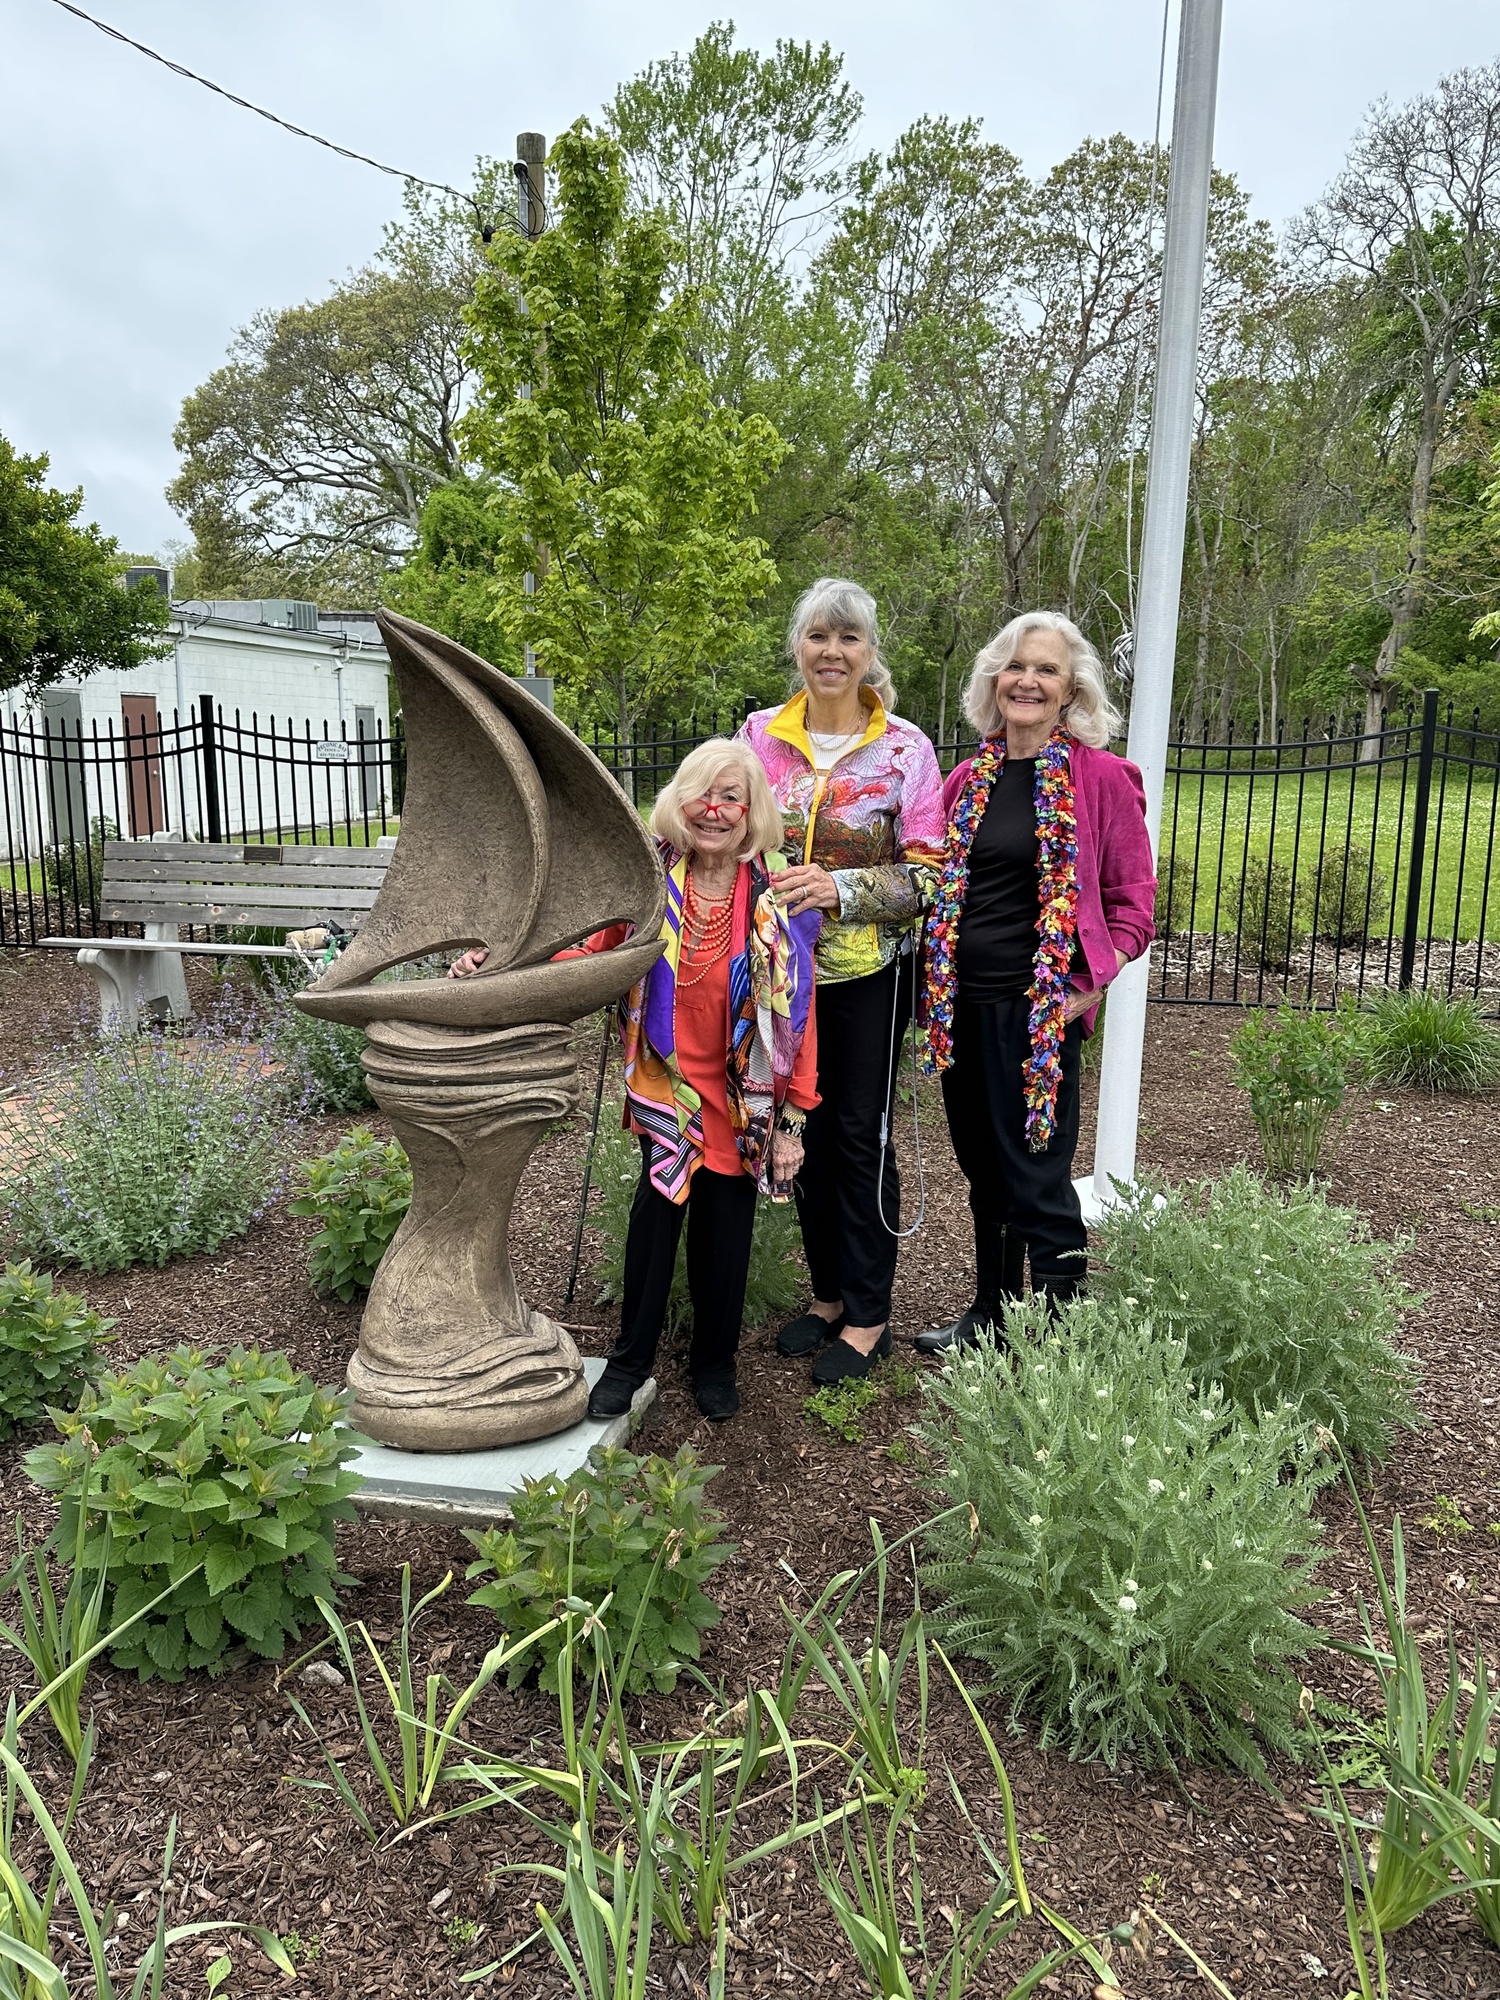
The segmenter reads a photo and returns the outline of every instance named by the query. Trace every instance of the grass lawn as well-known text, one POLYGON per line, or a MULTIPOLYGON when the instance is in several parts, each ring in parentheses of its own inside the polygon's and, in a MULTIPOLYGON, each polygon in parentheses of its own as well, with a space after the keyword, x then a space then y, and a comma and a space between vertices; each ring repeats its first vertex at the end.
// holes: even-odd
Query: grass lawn
MULTIPOLYGON (((1295 871, 1296 886, 1311 900, 1320 848, 1332 855, 1374 856, 1379 876, 1372 900, 1370 926, 1373 936, 1399 933, 1404 915, 1415 796, 1414 770, 1403 791, 1400 773, 1343 770, 1275 775, 1268 769, 1227 774, 1168 773, 1161 833, 1162 875, 1194 883, 1192 928, 1234 930, 1238 882, 1246 857, 1271 855, 1295 871)), ((1463 940, 1500 938, 1500 878, 1491 861, 1498 818, 1494 777, 1457 771, 1445 778, 1440 766, 1431 792, 1424 866, 1422 931, 1463 940)), ((1181 905, 1176 919, 1188 927, 1181 905)))

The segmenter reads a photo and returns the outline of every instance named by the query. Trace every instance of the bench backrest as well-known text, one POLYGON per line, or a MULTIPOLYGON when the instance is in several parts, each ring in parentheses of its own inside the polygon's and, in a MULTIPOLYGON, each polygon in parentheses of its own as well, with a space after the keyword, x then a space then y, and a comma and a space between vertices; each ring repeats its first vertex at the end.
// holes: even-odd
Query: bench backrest
POLYGON ((146 841, 105 841, 100 898, 100 918, 110 922, 253 926, 292 930, 320 924, 327 918, 358 918, 372 907, 394 847, 315 846, 146 841))

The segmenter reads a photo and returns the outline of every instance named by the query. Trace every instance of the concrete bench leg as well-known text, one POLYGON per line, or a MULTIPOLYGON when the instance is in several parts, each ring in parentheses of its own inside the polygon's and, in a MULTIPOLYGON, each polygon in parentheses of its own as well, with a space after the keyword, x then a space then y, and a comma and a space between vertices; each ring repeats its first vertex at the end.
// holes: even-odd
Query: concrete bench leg
MULTIPOLYGON (((160 1020, 183 1020, 190 1012, 181 957, 178 953, 138 951, 124 949, 82 949, 77 955, 78 963, 93 972, 99 992, 101 1027, 104 1032, 136 1032, 143 1011, 160 1020)), ((147 926, 148 939, 175 940, 178 934, 174 925, 147 926)))

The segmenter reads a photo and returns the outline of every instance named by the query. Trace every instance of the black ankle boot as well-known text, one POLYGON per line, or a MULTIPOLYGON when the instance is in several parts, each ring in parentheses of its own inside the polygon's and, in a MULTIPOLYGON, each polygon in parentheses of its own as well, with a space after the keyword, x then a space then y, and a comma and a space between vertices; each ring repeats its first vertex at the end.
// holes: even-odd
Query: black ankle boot
POLYGON ((913 1345, 918 1352, 926 1354, 943 1353, 952 1349, 971 1347, 986 1338, 1002 1339, 1003 1307, 977 1301, 953 1323, 926 1331, 916 1336, 913 1345))

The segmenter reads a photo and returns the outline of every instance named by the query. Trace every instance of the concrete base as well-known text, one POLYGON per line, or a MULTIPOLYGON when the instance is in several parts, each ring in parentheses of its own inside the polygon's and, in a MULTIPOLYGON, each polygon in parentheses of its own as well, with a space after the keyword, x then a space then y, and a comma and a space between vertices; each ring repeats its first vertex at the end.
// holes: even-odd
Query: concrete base
MULTIPOLYGON (((453 1453, 407 1452, 379 1445, 364 1448, 347 1465, 367 1482, 352 1498, 357 1508, 371 1514, 479 1525, 510 1519, 508 1500, 527 1480, 553 1473, 562 1479, 583 1466, 594 1448, 628 1443, 632 1427, 656 1397, 654 1377, 636 1393, 630 1414, 603 1421, 584 1419, 564 1431, 545 1438, 493 1449, 453 1453)), ((590 1389, 604 1371, 604 1359, 587 1357, 582 1364, 590 1389)))
POLYGON ((1075 1178, 1073 1185, 1079 1197, 1084 1224, 1092 1228, 1101 1220, 1106 1208, 1112 1204, 1095 1193, 1093 1175, 1075 1178))

